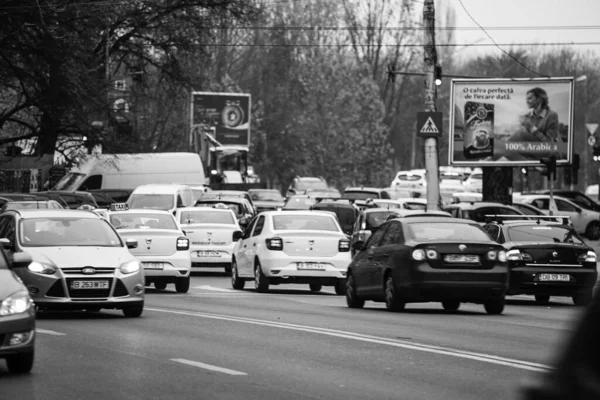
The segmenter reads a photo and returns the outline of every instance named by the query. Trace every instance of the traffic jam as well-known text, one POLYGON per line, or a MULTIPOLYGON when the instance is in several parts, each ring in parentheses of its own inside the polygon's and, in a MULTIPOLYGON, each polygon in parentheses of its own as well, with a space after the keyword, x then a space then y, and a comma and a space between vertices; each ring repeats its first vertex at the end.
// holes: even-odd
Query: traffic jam
MULTIPOLYGON (((192 275, 210 269, 229 281, 232 290, 267 294, 281 285, 300 285, 317 294, 326 288, 344 298, 347 308, 363 308, 367 302, 382 303, 390 312, 400 312, 419 302, 454 314, 465 303, 481 305, 484 313, 497 316, 505 311, 507 298, 526 295, 537 304, 547 305, 552 297, 568 297, 576 307, 590 305, 597 276, 597 255, 584 239, 598 239, 594 226, 600 222, 598 213, 587 208, 588 222, 572 218, 567 212, 549 216, 548 195, 541 193, 518 197, 513 206, 481 201, 481 171, 467 173, 449 168, 441 174, 442 210, 427 210, 423 187, 423 171, 400 171, 388 188, 350 187, 341 192, 319 177, 295 177, 284 196, 274 189, 212 190, 207 186, 195 193, 185 184, 144 184, 136 187, 125 202, 107 201, 100 207, 96 192, 78 192, 83 202, 71 205, 33 194, 3 198, 0 226, 1 258, 0 353, 11 373, 29 372, 34 364, 36 313, 80 311, 92 313, 118 311, 126 318, 142 317, 146 298, 170 292, 188 295, 192 275)), ((555 201, 577 209, 585 207, 575 198, 555 196, 555 201)))

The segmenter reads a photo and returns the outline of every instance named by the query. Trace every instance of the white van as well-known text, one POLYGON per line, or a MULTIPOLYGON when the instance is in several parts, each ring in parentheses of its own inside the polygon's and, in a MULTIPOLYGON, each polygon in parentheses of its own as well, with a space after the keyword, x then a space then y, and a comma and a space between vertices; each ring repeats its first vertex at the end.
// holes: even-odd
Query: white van
POLYGON ((74 168, 61 179, 52 190, 77 191, 84 191, 100 189, 134 189, 140 185, 158 183, 206 183, 203 166, 199 154, 182 152, 180 153, 150 153, 128 154, 105 154, 89 156, 79 167, 74 168))
POLYGON ((178 208, 187 207, 193 207, 196 201, 191 188, 185 185, 173 184, 150 184, 138 186, 132 193, 127 201, 128 209, 155 209, 173 212, 178 208))

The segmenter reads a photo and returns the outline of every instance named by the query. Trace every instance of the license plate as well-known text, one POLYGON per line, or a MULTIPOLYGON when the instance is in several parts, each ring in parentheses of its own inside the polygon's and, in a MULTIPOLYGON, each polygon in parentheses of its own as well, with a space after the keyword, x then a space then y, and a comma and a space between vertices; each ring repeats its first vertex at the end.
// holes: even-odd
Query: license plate
POLYGON ((538 277, 539 281, 570 281, 570 275, 566 274, 539 274, 538 277))
POLYGON ((299 262, 301 263, 297 263, 297 269, 300 270, 323 270, 327 269, 325 264, 317 263, 307 263, 299 262))
POLYGON ((218 251, 204 250, 206 251, 197 251, 197 257, 221 257, 221 253, 218 251))
POLYGON ((449 263, 479 263, 479 256, 477 255, 457 255, 451 254, 446 256, 445 255, 444 260, 449 263))
POLYGON ((144 269, 150 269, 163 270, 164 268, 164 263, 150 262, 144 262, 143 265, 144 269))
POLYGON ((109 282, 107 281, 72 281, 71 284, 71 289, 108 289, 109 287, 109 282))

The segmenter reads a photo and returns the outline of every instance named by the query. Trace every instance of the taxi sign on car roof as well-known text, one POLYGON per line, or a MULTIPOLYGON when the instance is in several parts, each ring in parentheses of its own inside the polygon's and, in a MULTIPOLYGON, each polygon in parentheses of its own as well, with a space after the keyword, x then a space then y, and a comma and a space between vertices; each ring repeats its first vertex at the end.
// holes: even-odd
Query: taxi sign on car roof
POLYGON ((129 208, 128 204, 124 203, 113 203, 111 204, 110 205, 110 210, 113 211, 125 211, 129 210, 129 208))

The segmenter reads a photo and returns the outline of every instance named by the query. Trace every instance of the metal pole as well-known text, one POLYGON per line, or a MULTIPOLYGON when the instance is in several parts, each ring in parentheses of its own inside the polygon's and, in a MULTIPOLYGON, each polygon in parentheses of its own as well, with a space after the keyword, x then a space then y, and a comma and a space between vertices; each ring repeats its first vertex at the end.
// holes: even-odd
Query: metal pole
POLYGON ((552 216, 554 215, 553 206, 555 204, 554 199, 554 177, 556 172, 555 172, 551 174, 550 173, 548 174, 549 194, 550 198, 549 203, 549 215, 552 216))
MULTIPOLYGON (((435 67, 437 63, 437 54, 435 44, 435 15, 434 0, 425 0, 423 9, 424 45, 425 90, 425 111, 433 112, 437 111, 436 103, 437 95, 437 87, 435 83, 435 67)), ((438 159, 437 138, 425 138, 425 159, 427 190, 427 210, 439 210, 440 197, 438 172, 438 159)))

